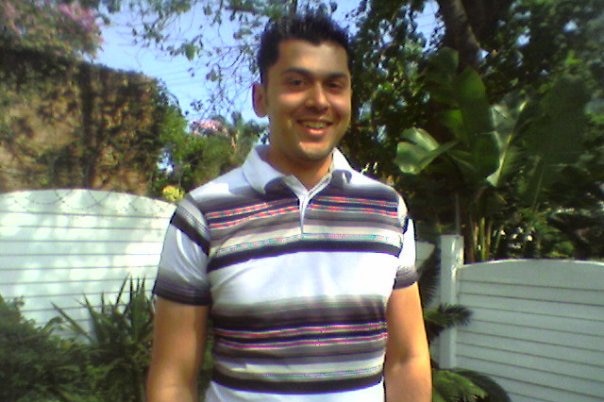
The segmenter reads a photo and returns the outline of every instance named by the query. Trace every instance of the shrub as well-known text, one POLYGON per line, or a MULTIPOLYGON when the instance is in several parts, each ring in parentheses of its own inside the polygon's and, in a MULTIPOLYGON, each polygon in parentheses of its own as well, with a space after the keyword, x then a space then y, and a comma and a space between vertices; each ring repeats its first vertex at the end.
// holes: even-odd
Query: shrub
POLYGON ((81 401, 77 394, 82 384, 83 378, 79 367, 77 363, 80 359, 79 350, 76 345, 53 334, 54 320, 41 327, 36 325, 32 320, 25 319, 21 313, 21 308, 24 303, 22 299, 15 299, 11 301, 5 301, 0 295, 0 400, 18 402, 43 401, 81 401))
POLYGON ((83 327, 59 307, 55 307, 65 321, 62 326, 71 336, 74 341, 79 341, 86 352, 85 372, 93 392, 101 401, 132 402, 144 402, 144 387, 150 359, 153 313, 152 300, 148 297, 143 280, 135 280, 127 278, 122 284, 114 302, 107 302, 101 294, 101 303, 98 309, 85 297, 84 305, 90 317, 91 327, 90 331, 83 327), (128 285, 128 301, 124 300, 126 285, 128 285))

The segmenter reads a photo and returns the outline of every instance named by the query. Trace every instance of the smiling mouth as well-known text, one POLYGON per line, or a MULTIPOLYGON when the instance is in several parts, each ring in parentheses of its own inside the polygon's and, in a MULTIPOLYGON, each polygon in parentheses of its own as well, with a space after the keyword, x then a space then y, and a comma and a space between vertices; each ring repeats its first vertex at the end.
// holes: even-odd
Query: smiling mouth
POLYGON ((307 128, 314 129, 322 129, 327 128, 330 124, 330 123, 322 121, 300 121, 300 124, 307 128))

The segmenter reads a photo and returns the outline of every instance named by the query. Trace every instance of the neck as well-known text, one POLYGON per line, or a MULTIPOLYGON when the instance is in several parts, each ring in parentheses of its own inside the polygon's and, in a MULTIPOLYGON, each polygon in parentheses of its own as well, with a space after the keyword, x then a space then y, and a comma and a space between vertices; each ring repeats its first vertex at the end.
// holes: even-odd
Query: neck
POLYGON ((264 152, 261 152, 260 155, 264 161, 280 172, 286 175, 293 175, 309 190, 315 187, 329 171, 331 166, 333 157, 331 153, 327 159, 313 161, 312 160, 301 162, 300 161, 294 165, 284 164, 279 158, 274 158, 269 149, 264 152))

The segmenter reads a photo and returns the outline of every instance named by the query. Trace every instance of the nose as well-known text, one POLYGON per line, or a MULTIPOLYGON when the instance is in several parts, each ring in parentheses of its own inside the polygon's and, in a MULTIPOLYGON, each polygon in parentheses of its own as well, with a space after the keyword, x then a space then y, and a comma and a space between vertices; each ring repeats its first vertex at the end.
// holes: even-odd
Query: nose
POLYGON ((306 101, 306 106, 312 108, 319 110, 325 110, 328 106, 328 101, 324 89, 320 83, 317 83, 311 87, 306 101))

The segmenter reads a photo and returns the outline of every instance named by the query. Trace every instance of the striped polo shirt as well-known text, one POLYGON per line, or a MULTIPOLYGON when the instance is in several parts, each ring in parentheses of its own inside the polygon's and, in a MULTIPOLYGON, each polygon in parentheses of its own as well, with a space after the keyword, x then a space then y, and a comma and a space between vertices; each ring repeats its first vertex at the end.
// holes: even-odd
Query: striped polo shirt
POLYGON ((242 166, 192 191, 179 203, 168 227, 153 293, 158 296, 180 303, 212 306, 214 373, 206 398, 207 402, 266 401, 383 402, 382 372, 387 333, 385 315, 387 300, 394 289, 410 286, 416 282, 414 234, 402 198, 391 188, 353 170, 340 152, 335 149, 331 171, 314 189, 308 190, 295 178, 276 171, 262 159, 263 145, 252 151, 242 166))

